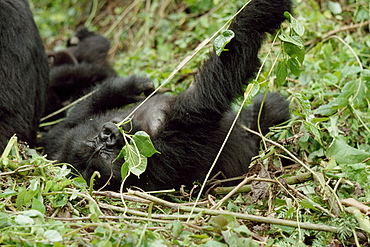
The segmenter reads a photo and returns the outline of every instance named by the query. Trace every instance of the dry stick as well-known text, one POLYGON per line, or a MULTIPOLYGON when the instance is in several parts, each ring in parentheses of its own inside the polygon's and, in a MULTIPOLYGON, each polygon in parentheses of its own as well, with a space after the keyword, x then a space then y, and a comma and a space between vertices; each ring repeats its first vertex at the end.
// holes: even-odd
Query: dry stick
MULTIPOLYGON (((151 218, 163 220, 178 220, 182 219, 184 220, 188 219, 189 216, 187 215, 176 215, 170 214, 172 215, 162 214, 155 214, 151 213, 149 217, 149 213, 143 212, 136 210, 115 206, 109 204, 99 203, 99 206, 102 208, 109 209, 114 211, 119 212, 126 214, 127 213, 133 215, 139 216, 141 217, 145 217, 149 219, 151 218)), ((192 216, 192 218, 198 217, 197 216, 197 215, 192 216)), ((126 216, 124 215, 120 218, 125 218, 126 216)), ((186 206, 184 207, 188 207, 190 206, 186 206)))
POLYGON ((348 207, 354 207, 358 209, 363 213, 367 215, 369 215, 370 213, 370 207, 352 198, 348 198, 346 199, 342 199, 341 202, 344 205, 348 207))
MULTIPOLYGON (((110 191, 93 191, 93 195, 96 196, 100 196, 112 198, 121 199, 123 194, 123 196, 124 200, 128 201, 135 202, 143 204, 148 204, 152 203, 151 201, 140 198, 140 197, 129 195, 127 193, 121 193, 110 191)), ((209 203, 208 199, 207 201, 198 202, 197 205, 200 205, 209 204, 209 203)), ((179 203, 182 205, 191 206, 195 204, 191 202, 192 203, 179 203)), ((1 176, 1 172, 0 174, 1 176)))
POLYGON ((340 230, 336 227, 326 225, 316 224, 304 222, 298 222, 294 221, 271 218, 260 216, 251 215, 226 211, 208 209, 204 208, 195 208, 187 206, 184 206, 169 202, 148 194, 141 192, 137 191, 129 190, 129 194, 135 195, 149 200, 160 205, 174 209, 176 211, 194 212, 209 215, 220 215, 224 214, 234 216, 235 218, 257 222, 272 224, 282 225, 286 226, 311 230, 332 232, 336 233, 340 230))
POLYGON ((119 193, 110 191, 95 191, 92 193, 96 196, 102 196, 112 198, 114 198, 121 199, 123 196, 124 200, 140 203, 145 204, 149 204, 152 202, 148 200, 147 200, 134 196, 128 195, 123 193, 119 193))
POLYGON ((95 90, 91 92, 76 100, 62 108, 40 119, 40 122, 42 122, 62 112, 63 112, 73 106, 89 97, 94 93, 97 91, 95 90))
POLYGON ((250 182, 257 176, 255 175, 254 175, 250 177, 245 177, 244 180, 235 187, 224 197, 217 203, 210 208, 212 209, 217 209, 227 200, 238 191, 241 187, 250 182))
MULTIPOLYGON (((285 178, 286 182, 291 185, 305 182, 312 180, 312 174, 310 173, 304 173, 294 176, 285 178)), ((229 192, 235 188, 234 186, 230 187, 218 187, 214 189, 214 191, 216 194, 220 194, 220 195, 229 193, 229 192)), ((241 187, 235 192, 238 193, 243 193, 250 192, 251 190, 251 185, 249 184, 241 187)), ((272 182, 272 183, 276 182, 275 180, 265 179, 263 179, 263 181, 268 182, 272 182)), ((254 181, 260 179, 253 179, 254 181)))
MULTIPOLYGON (((167 223, 172 223, 174 219, 164 220, 147 218, 147 217, 126 216, 100 216, 97 218, 104 220, 116 220, 114 221, 127 220, 146 221, 160 223, 169 224, 167 223)), ((72 218, 54 217, 45 217, 58 221, 65 221, 69 222, 72 221, 91 221, 91 217, 76 217, 72 218)), ((203 228, 196 225, 183 222, 181 223, 184 224, 190 227, 200 231, 204 231, 204 229, 203 228)), ((146 228, 150 230, 161 229, 166 228, 164 227, 148 227, 146 228)), ((112 222, 115 224, 116 226, 116 222, 112 222)), ((130 224, 134 226, 136 225, 130 224)), ((81 224, 79 223, 78 223, 76 224, 81 224)))
POLYGON ((318 42, 322 40, 324 40, 333 35, 339 32, 346 31, 353 29, 354 29, 368 25, 370 25, 370 20, 368 20, 366 21, 361 23, 353 24, 355 25, 344 26, 338 29, 334 30, 331 31, 321 37, 315 39, 307 42, 303 45, 307 46, 314 43, 318 42))

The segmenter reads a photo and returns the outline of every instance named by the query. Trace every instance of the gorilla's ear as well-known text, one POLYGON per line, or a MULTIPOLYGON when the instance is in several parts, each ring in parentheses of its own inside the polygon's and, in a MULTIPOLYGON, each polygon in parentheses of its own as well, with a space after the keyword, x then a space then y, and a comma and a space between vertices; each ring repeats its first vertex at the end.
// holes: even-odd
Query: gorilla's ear
POLYGON ((47 54, 48 56, 48 60, 49 66, 50 68, 61 65, 66 64, 72 64, 70 65, 78 64, 78 62, 74 55, 71 54, 68 50, 64 50, 64 51, 55 52, 51 52, 47 54))

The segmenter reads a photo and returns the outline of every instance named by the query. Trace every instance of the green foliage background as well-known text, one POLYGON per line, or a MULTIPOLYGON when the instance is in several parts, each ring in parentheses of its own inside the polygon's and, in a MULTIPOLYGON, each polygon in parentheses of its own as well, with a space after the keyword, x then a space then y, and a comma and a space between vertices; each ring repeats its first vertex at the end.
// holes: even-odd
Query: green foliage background
MULTIPOLYGON (((1 157, 0 188, 0 244, 7 246, 257 246, 320 246, 340 244, 344 246, 368 245, 370 230, 369 216, 346 206, 339 200, 351 198, 364 203, 370 202, 370 75, 370 49, 369 20, 370 4, 365 0, 325 1, 296 1, 293 15, 303 26, 305 30, 301 40, 305 45, 301 50, 278 41, 272 46, 272 36, 261 52, 261 60, 271 50, 260 75, 255 82, 261 92, 267 90, 280 92, 291 101, 292 119, 286 126, 278 127, 267 137, 283 145, 287 150, 281 150, 278 146, 263 144, 258 163, 267 168, 272 179, 285 178, 310 172, 314 178, 296 185, 286 185, 279 182, 271 183, 264 196, 256 197, 249 193, 238 193, 222 204, 222 209, 233 212, 265 216, 288 220, 328 225, 338 227, 336 233, 252 222, 225 214, 217 217, 199 214, 187 223, 182 214, 162 205, 142 203, 125 199, 125 206, 120 198, 90 192, 84 180, 77 176, 70 176, 74 171, 68 164, 56 166, 41 155, 43 150, 31 150, 13 141, 1 157), (288 167, 281 167, 280 158, 293 160, 288 167)), ((245 2, 238 0, 131 1, 117 0, 33 0, 31 4, 46 50, 63 49, 68 38, 72 37, 76 26, 84 23, 87 27, 104 35, 113 43, 109 58, 121 77, 135 73, 151 77, 157 86, 166 79, 180 62, 190 54, 201 42, 215 33, 245 2)), ((209 43, 166 86, 175 94, 184 91, 192 81, 193 75, 212 47, 209 43)), ((165 196, 175 202, 194 201, 171 193, 165 196)), ((219 201, 224 197, 219 193, 212 200, 219 201)), ((202 206, 209 209, 213 204, 209 201, 202 206)))

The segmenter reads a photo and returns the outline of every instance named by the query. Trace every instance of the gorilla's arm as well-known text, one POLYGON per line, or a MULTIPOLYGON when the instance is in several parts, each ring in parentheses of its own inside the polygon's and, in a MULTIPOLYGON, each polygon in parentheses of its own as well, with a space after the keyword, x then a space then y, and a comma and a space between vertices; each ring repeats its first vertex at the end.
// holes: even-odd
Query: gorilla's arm
MULTIPOLYGON (((232 100, 243 93, 243 87, 253 76, 260 64, 257 54, 265 36, 265 32, 272 32, 279 27, 284 18, 284 11, 291 11, 291 0, 257 0, 251 2, 236 18, 230 28, 235 33, 235 37, 226 47, 229 51, 223 51, 220 57, 213 53, 201 68, 193 86, 184 93, 174 98, 165 113, 165 117, 162 124, 152 139, 154 145, 162 154, 154 154, 148 161, 147 170, 139 178, 132 176, 125 182, 127 186, 136 185, 143 189, 152 189, 178 187, 182 184, 191 185, 191 181, 202 181, 223 142, 232 120, 224 117, 229 110, 232 100)), ((259 140, 255 138, 249 138, 241 131, 232 133, 233 142, 228 142, 227 146, 223 152, 224 156, 219 159, 217 171, 222 170, 226 176, 241 175, 248 169, 247 165, 252 157, 257 154, 259 140), (242 160, 245 165, 239 164, 242 160), (232 146, 238 145, 244 148, 232 146)), ((285 111, 276 121, 285 120, 289 117, 288 104, 280 97, 281 104, 277 104, 275 108, 270 105, 276 101, 276 96, 270 96, 264 108, 264 112, 281 108, 285 111)), ((254 108, 261 106, 259 98, 255 103, 252 110, 253 114, 252 127, 256 127, 255 115, 259 113, 254 108)), ((275 119, 261 119, 267 121, 262 123, 264 131, 275 119)), ((273 116, 266 113, 261 118, 273 116)))
POLYGON ((150 79, 133 75, 125 78, 117 77, 107 79, 101 84, 94 87, 92 95, 78 104, 72 109, 64 123, 69 125, 74 124, 79 124, 83 119, 88 118, 96 114, 102 113, 108 110, 122 107, 129 104, 134 103, 143 99, 142 93, 147 94, 154 90, 154 86, 150 79))
POLYGON ((291 10, 291 4, 290 0, 261 0, 257 1, 252 1, 236 18, 229 28, 235 33, 235 36, 226 47, 227 51, 223 51, 219 57, 213 52, 210 57, 200 69, 193 86, 183 94, 178 96, 172 108, 173 112, 168 119, 168 124, 165 128, 182 128, 186 129, 195 124, 202 123, 202 126, 213 126, 214 121, 220 121, 225 111, 229 110, 232 100, 243 93, 243 87, 254 75, 260 64, 257 54, 265 36, 265 32, 273 33, 279 27, 281 22, 285 19, 284 12, 291 10))

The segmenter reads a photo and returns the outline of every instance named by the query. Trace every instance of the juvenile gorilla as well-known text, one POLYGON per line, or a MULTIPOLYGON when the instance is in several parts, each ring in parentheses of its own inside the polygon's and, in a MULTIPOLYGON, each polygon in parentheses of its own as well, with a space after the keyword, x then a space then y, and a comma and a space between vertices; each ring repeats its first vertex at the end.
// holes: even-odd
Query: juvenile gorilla
MULTIPOLYGON (((238 15, 230 27, 236 35, 227 45, 226 50, 219 56, 213 53, 200 69, 193 85, 185 92, 175 97, 157 95, 151 98, 135 113, 130 126, 123 127, 132 133, 143 130, 150 134, 154 146, 160 153, 149 158, 146 171, 138 178, 131 174, 125 183, 125 188, 134 185, 146 190, 153 190, 175 188, 185 185, 191 188, 193 181, 203 181, 226 135, 235 116, 231 109, 231 104, 235 97, 242 95, 244 86, 254 75, 260 64, 257 54, 267 32, 273 33, 284 19, 283 12, 291 10, 291 0, 254 0, 238 15)), ((132 76, 127 78, 119 78, 109 79, 96 87, 97 91, 92 97, 77 105, 65 121, 54 127, 47 137, 46 153, 53 159, 72 164, 88 181, 94 171, 99 171, 102 177, 96 181, 95 188, 99 188, 109 181, 107 189, 118 190, 121 182, 120 170, 123 160, 119 159, 114 161, 124 144, 123 138, 115 124, 125 118, 132 109, 121 109, 126 105, 136 101, 141 92, 153 90, 149 79, 132 76)), ((240 125, 243 124, 257 131, 257 118, 263 97, 257 97, 251 108, 243 112, 238 124, 234 129, 213 171, 213 175, 220 171, 227 177, 242 175, 247 171, 252 157, 258 154, 259 138, 246 132, 240 125)), ((277 94, 269 94, 264 102, 260 119, 260 126, 263 134, 267 133, 270 126, 283 122, 289 118, 288 102, 277 94)))
POLYGON ((75 36, 68 40, 66 49, 61 51, 53 52, 48 53, 50 72, 50 83, 48 91, 48 97, 46 111, 46 115, 51 113, 61 108, 66 104, 80 97, 94 86, 108 78, 116 76, 116 73, 109 63, 107 58, 110 47, 110 42, 104 37, 89 31, 82 27, 77 29, 75 36))
POLYGON ((15 133, 22 141, 26 141, 31 145, 36 144, 36 135, 38 128, 39 120, 43 113, 45 105, 49 69, 47 59, 41 39, 37 28, 34 22, 27 0, 0 0, 0 152, 2 152, 9 138, 15 133))

